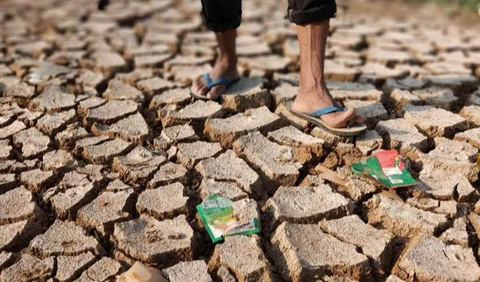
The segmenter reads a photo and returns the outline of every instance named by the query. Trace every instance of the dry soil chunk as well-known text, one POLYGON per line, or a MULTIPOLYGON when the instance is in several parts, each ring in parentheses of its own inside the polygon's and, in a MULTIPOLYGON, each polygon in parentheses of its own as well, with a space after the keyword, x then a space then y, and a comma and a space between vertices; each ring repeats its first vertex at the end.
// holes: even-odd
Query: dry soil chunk
POLYGON ((370 129, 375 127, 378 121, 383 120, 388 118, 388 114, 386 110, 380 102, 372 101, 363 101, 347 100, 344 105, 348 108, 355 108, 358 114, 365 116, 367 118, 365 123, 370 129))
POLYGON ((8 125, 1 128, 0 133, 0 139, 8 138, 16 133, 21 131, 25 129, 27 127, 26 126, 23 122, 16 120, 14 122, 8 125))
POLYGON ((263 106, 270 107, 270 94, 268 90, 263 87, 265 80, 261 78, 241 78, 238 82, 227 88, 226 92, 221 95, 223 108, 233 111, 242 112, 248 109, 253 108, 257 108, 263 106))
POLYGON ((40 216, 42 212, 36 204, 33 197, 32 193, 26 189, 22 186, 15 189, 9 191, 4 194, 0 195, 0 225, 2 225, 17 222, 22 220, 31 219, 40 216))
POLYGON ((230 273, 228 269, 223 266, 220 266, 216 274, 218 278, 219 278, 221 282, 235 282, 237 281, 235 277, 230 273))
POLYGON ((160 165, 166 162, 166 158, 162 155, 158 155, 142 146, 138 146, 125 156, 116 157, 113 162, 113 169, 128 179, 134 182, 137 181, 142 181, 150 178, 157 170, 160 165))
POLYGON ((420 105, 424 102, 417 96, 412 94, 410 91, 406 90, 394 89, 389 97, 390 101, 389 102, 394 105, 390 105, 393 106, 395 111, 399 110, 404 106, 408 104, 416 105, 420 105))
POLYGON ((261 56, 249 58, 240 58, 239 61, 240 64, 249 69, 255 69, 272 72, 284 70, 291 62, 289 58, 276 55, 267 55, 265 56, 261 56))
POLYGON ((168 105, 170 105, 178 107, 187 105, 191 100, 190 89, 184 88, 178 88, 174 89, 168 90, 159 95, 155 95, 152 99, 150 103, 149 108, 154 109, 160 109, 168 105))
POLYGON ((429 165, 435 169, 442 169, 451 173, 457 173, 464 176, 472 182, 475 182, 478 178, 479 169, 474 162, 478 153, 478 149, 465 142, 447 139, 442 137, 434 138, 436 147, 427 154, 421 155, 420 161, 425 165, 429 165))
POLYGON ((363 74, 359 81, 371 81, 375 83, 383 81, 389 78, 402 78, 408 75, 408 71, 396 69, 389 68, 384 65, 376 63, 366 63, 362 68, 363 74))
POLYGON ((30 191, 37 192, 41 191, 46 188, 52 183, 54 176, 53 172, 49 171, 43 171, 39 169, 36 169, 27 171, 21 173, 20 178, 21 182, 25 184, 30 191))
POLYGON ((43 168, 46 170, 63 170, 70 169, 74 168, 78 166, 78 163, 74 158, 71 153, 68 152, 60 149, 61 150, 51 151, 43 155, 43 168))
POLYGON ((352 100, 371 100, 380 101, 382 97, 383 93, 375 88, 372 84, 363 83, 337 82, 328 82, 327 85, 332 95, 335 99, 343 101, 347 99, 352 100))
POLYGON ((141 90, 151 95, 155 93, 161 93, 166 90, 173 88, 174 88, 174 84, 171 82, 167 80, 157 77, 153 77, 155 78, 150 78, 137 82, 137 87, 141 90))
POLYGON ((364 133, 358 136, 355 143, 356 147, 365 155, 369 155, 370 154, 375 150, 382 148, 383 144, 383 140, 381 136, 377 133, 378 132, 373 130, 369 130, 364 133))
POLYGON ((371 199, 364 204, 364 205, 368 212, 367 213, 369 223, 374 225, 378 224, 399 236, 406 237, 411 237, 420 232, 423 232, 431 234, 446 228, 448 222, 446 216, 420 210, 409 205, 381 194, 377 194, 371 199))
POLYGON ((87 253, 81 254, 77 256, 57 256, 57 271, 55 277, 59 282, 70 281, 77 276, 95 260, 95 256, 92 253, 88 252, 87 253))
POLYGON ((324 152, 323 146, 325 145, 323 140, 304 133, 292 126, 288 126, 268 133, 268 138, 273 141, 282 145, 292 147, 294 156, 298 160, 302 163, 309 161, 313 158, 318 158, 322 156, 324 152))
POLYGON ((280 128, 283 123, 280 117, 270 112, 267 106, 255 109, 247 110, 246 112, 235 115, 225 119, 208 119, 205 125, 205 134, 213 140, 221 143, 223 147, 230 147, 235 140, 242 136, 254 131, 258 130, 264 133, 280 128))
POLYGON ((250 168, 242 159, 238 158, 234 152, 230 150, 218 157, 203 160, 196 166, 196 170, 201 174, 204 179, 208 179, 216 181, 229 182, 235 183, 244 191, 250 194, 264 195, 265 191, 263 191, 261 180, 257 173, 250 168))
POLYGON ((380 189, 375 184, 361 176, 355 174, 350 170, 348 166, 337 169, 337 173, 340 178, 343 179, 345 184, 338 187, 338 191, 346 192, 353 201, 358 202, 362 201, 367 195, 370 195, 378 191, 380 189))
POLYGON ((186 66, 190 67, 202 65, 209 63, 213 60, 213 57, 207 56, 202 57, 188 56, 177 55, 176 57, 166 63, 165 66, 166 69, 169 70, 173 67, 178 66, 186 66))
POLYGON ((92 128, 93 133, 97 135, 105 135, 109 136, 113 138, 118 137, 128 141, 139 143, 146 139, 150 133, 150 129, 148 125, 143 117, 140 113, 135 113, 111 125, 98 124, 94 124, 92 128))
POLYGON ((92 199, 97 188, 93 183, 88 183, 88 184, 71 187, 52 196, 50 199, 51 204, 56 213, 57 217, 62 218, 73 217, 79 208, 84 205, 92 199))
POLYGON ((45 281, 51 277, 54 267, 54 258, 50 257, 43 260, 41 260, 29 254, 23 254, 20 260, 13 265, 6 269, 2 271, 1 276, 0 274, 1 281, 14 281, 18 282, 39 281, 45 281))
POLYGON ((280 85, 275 88, 271 93, 273 97, 273 101, 274 105, 278 106, 279 104, 291 101, 295 98, 298 92, 298 87, 285 82, 281 82, 280 85))
POLYGON ((178 149, 177 158, 186 168, 191 169, 195 167, 201 160, 217 156, 222 150, 221 144, 217 143, 211 143, 202 141, 198 141, 193 143, 181 143, 177 145, 178 149))
POLYGON ((16 116, 12 113, 10 113, 0 116, 0 126, 3 127, 11 123, 15 120, 16 116))
POLYGON ((20 98, 29 99, 33 97, 35 93, 35 88, 31 86, 24 82, 17 82, 19 83, 15 83, 7 88, 4 95, 7 97, 9 96, 12 97, 20 98))
POLYGON ((386 282, 405 282, 405 281, 399 278, 395 275, 391 275, 387 278, 386 282))
POLYGON ((85 271, 77 281, 78 282, 101 282, 108 281, 108 279, 113 279, 115 275, 119 273, 121 269, 121 264, 116 261, 112 259, 107 257, 103 257, 102 259, 98 261, 85 271))
POLYGON ((467 219, 463 217, 461 217, 454 220, 454 224, 453 227, 447 230, 441 235, 440 239, 441 239, 447 244, 456 244, 461 246, 465 248, 468 248, 469 242, 469 235, 467 231, 467 219))
POLYGON ((0 252, 0 270, 3 270, 7 264, 10 264, 14 258, 12 253, 4 252, 0 252))
POLYGON ((340 241, 334 237, 323 232, 319 225, 310 224, 306 225, 302 224, 283 223, 276 231, 271 241, 273 245, 272 250, 275 262, 285 280, 297 282, 300 281, 314 281, 328 274, 357 279, 361 281, 371 281, 369 260, 365 255, 358 253, 354 245, 340 241))
POLYGON ((107 90, 103 93, 102 97, 108 100, 132 100, 136 102, 143 102, 144 96, 141 91, 119 80, 113 79, 109 81, 107 90))
POLYGON ((154 75, 153 69, 149 68, 137 68, 132 71, 128 73, 118 73, 115 78, 123 81, 129 84, 133 85, 138 81, 149 78, 153 77, 154 75))
POLYGON ((165 127, 173 125, 186 124, 190 122, 203 125, 204 121, 210 118, 215 118, 223 116, 223 110, 221 106, 217 103, 210 101, 205 102, 199 100, 191 104, 187 105, 186 107, 178 111, 163 109, 159 111, 159 115, 161 119, 163 126, 165 127))
POLYGON ((215 181, 211 179, 204 179, 200 186, 200 195, 202 199, 206 198, 209 194, 217 194, 225 198, 235 201, 248 197, 248 194, 243 191, 238 186, 235 182, 231 182, 215 181))
POLYGON ((162 270, 163 275, 171 282, 211 282, 212 280, 208 273, 208 269, 207 265, 204 261, 200 260, 188 262, 181 262, 171 267, 162 270))
POLYGON ((172 55, 170 54, 160 54, 158 55, 149 55, 135 56, 134 59, 134 63, 135 67, 140 68, 144 68, 161 66, 162 64, 172 57, 172 55))
POLYGON ((384 230, 379 230, 365 223, 356 215, 349 216, 334 220, 324 221, 320 223, 321 228, 327 233, 337 238, 343 242, 349 243, 361 248, 363 253, 371 259, 375 268, 380 275, 385 275, 392 263, 392 254, 393 256, 392 242, 393 236, 388 232, 384 230))
POLYGON ((117 248, 134 259, 149 264, 153 264, 161 266, 169 266, 182 261, 192 260, 193 256, 192 252, 194 233, 192 229, 186 221, 186 217, 182 215, 170 220, 158 221, 150 217, 142 215, 140 218, 125 222, 115 224, 114 236, 117 248))
POLYGON ((88 229, 94 228, 101 234, 105 236, 113 233, 113 225, 118 222, 127 220, 130 216, 128 210, 131 198, 133 194, 133 189, 116 192, 104 192, 93 201, 87 205, 83 207, 78 211, 77 222, 82 226, 88 229))
POLYGON ((376 131, 383 137, 389 148, 398 150, 402 155, 411 157, 418 155, 419 151, 426 151, 428 148, 428 142, 427 137, 421 134, 414 125, 412 125, 404 119, 393 119, 386 121, 380 121, 376 127, 376 131))
POLYGON ((181 142, 190 142, 195 141, 199 139, 198 135, 195 132, 192 126, 191 126, 187 124, 183 125, 179 125, 165 128, 162 132, 160 136, 160 140, 168 144, 173 144, 175 145, 181 142))
POLYGON ((88 110, 91 109, 104 105, 107 101, 104 99, 96 96, 92 96, 90 97, 85 99, 79 102, 77 110, 78 114, 82 116, 82 117, 86 117, 88 113, 88 110))
POLYGON ((404 112, 404 117, 408 122, 417 127, 424 132, 430 137, 440 137, 442 136, 453 137, 456 132, 462 131, 467 128, 467 123, 465 119, 458 115, 445 110, 428 106, 419 106, 407 105, 403 108, 404 112))
POLYGON ((402 279, 410 280, 412 276, 418 281, 437 281, 441 282, 458 281, 476 281, 480 280, 480 269, 470 248, 466 248, 456 245, 446 245, 439 239, 432 236, 419 235, 408 244, 406 249, 400 258, 393 272, 402 279))
POLYGON ((417 90, 413 91, 412 94, 417 96, 427 104, 436 107, 444 109, 449 111, 454 107, 457 102, 458 98, 459 97, 455 97, 453 91, 449 89, 443 88, 432 87, 427 89, 417 90))
POLYGON ((90 86, 96 88, 105 80, 105 78, 101 73, 95 72, 88 70, 82 70, 80 76, 78 77, 76 82, 81 84, 83 85, 90 86))
POLYGON ((238 139, 233 145, 235 152, 239 155, 243 156, 266 177, 268 181, 277 185, 290 186, 294 184, 298 178, 299 174, 298 170, 301 166, 294 158, 293 151, 290 147, 279 145, 270 141, 258 132, 253 132, 238 139))
POLYGON ((188 172, 182 165, 169 162, 164 164, 163 164, 148 184, 148 188, 153 188, 164 185, 170 184, 175 182, 179 182, 185 184, 187 181, 188 176, 188 172))
POLYGON ((11 173, 13 174, 0 174, 0 194, 2 194, 11 189, 15 187, 17 182, 15 178, 15 174, 11 173))
POLYGON ((129 191, 134 188, 124 183, 120 180, 119 179, 115 179, 109 183, 105 189, 108 192, 116 192, 129 191))
POLYGON ((114 157, 124 154, 132 148, 133 144, 117 138, 117 139, 107 141, 98 145, 94 145, 86 146, 82 154, 85 158, 96 164, 109 163, 113 160, 114 157))
POLYGON ((54 135, 57 133, 69 123, 73 122, 76 118, 76 113, 74 109, 57 113, 53 113, 45 115, 37 121, 37 128, 47 135, 54 135))
POLYGON ((37 109, 41 111, 58 111, 67 110, 74 107, 76 104, 76 99, 75 95, 70 94, 63 88, 56 86, 51 86, 46 89, 39 95, 33 99, 30 103, 29 108, 33 110, 37 109))
POLYGON ((216 246, 214 253, 210 262, 210 266, 214 268, 218 268, 222 266, 230 270, 236 277, 239 282, 256 281, 263 281, 268 282, 273 281, 270 276, 270 266, 260 246, 259 239, 255 236, 232 236, 225 238, 225 242, 216 246))
POLYGON ((86 118, 89 122, 97 122, 106 124, 110 124, 115 122, 129 115, 137 112, 138 106, 136 102, 129 100, 112 100, 101 106, 93 109, 89 109, 86 118))
POLYGON ((330 60, 325 60, 325 78, 328 80, 344 82, 350 82, 355 80, 359 73, 359 70, 356 68, 352 68, 342 63, 336 61, 330 60))
POLYGON ((30 219, 4 225, 0 225, 0 252, 4 250, 18 249, 18 247, 27 244, 30 239, 38 233, 42 231, 40 226, 33 220, 30 219))
POLYGON ((463 141, 465 141, 477 148, 480 148, 480 128, 473 128, 475 129, 471 129, 464 132, 458 133, 455 136, 454 140, 463 141))
POLYGON ((97 52, 91 55, 95 62, 96 69, 102 71, 106 77, 126 68, 126 62, 119 54, 111 52, 101 51, 103 52, 97 52))
POLYGON ((21 131, 13 135, 13 142, 15 146, 22 152, 22 156, 27 159, 36 157, 43 153, 47 151, 50 144, 50 138, 42 133, 37 129, 32 127, 28 129, 21 131))
POLYGON ((469 105, 471 106, 466 106, 461 110, 460 115, 464 118, 470 123, 474 124, 476 126, 480 126, 480 106, 476 105, 469 105))
POLYGON ((148 189, 139 195, 136 205, 138 212, 147 214, 159 220, 163 220, 169 218, 173 218, 183 213, 187 213, 187 203, 188 197, 184 197, 184 188, 183 184, 177 182, 166 186, 162 186, 154 189, 148 189))
POLYGON ((321 185, 309 187, 304 186, 296 187, 280 187, 272 198, 267 201, 267 210, 273 229, 284 221, 296 223, 315 223, 322 219, 331 219, 341 217, 351 213, 353 208, 351 201, 338 193, 334 193, 328 185, 321 184, 321 185))
POLYGON ((408 77, 401 79, 387 79, 382 89, 388 94, 388 93, 392 93, 394 90, 398 91, 409 90, 408 92, 412 90, 415 90, 423 88, 427 83, 424 81, 408 76, 408 77))
POLYGON ((472 197, 475 189, 471 185, 468 179, 464 175, 453 173, 428 165, 423 167, 419 177, 422 182, 417 191, 421 191, 426 194, 440 200, 450 200, 454 199, 454 195, 457 194, 459 199, 463 201, 472 197))
POLYGON ((43 234, 39 235, 32 240, 29 247, 32 251, 42 257, 61 255, 66 255, 68 256, 82 254, 90 251, 96 254, 102 253, 103 249, 94 237, 87 236, 86 231, 80 227, 76 226, 73 222, 69 222, 56 220, 52 226, 43 234))

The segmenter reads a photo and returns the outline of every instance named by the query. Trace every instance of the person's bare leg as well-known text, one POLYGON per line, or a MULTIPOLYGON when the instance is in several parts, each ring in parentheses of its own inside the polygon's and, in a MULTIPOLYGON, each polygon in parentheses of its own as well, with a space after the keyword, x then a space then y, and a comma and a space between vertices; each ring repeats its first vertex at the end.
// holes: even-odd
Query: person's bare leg
MULTIPOLYGON (((300 78, 298 94, 291 108, 299 112, 308 113, 325 107, 338 106, 338 103, 334 100, 326 86, 324 75, 324 65, 326 42, 329 30, 329 19, 325 21, 303 25, 297 25, 297 32, 300 50, 300 78)), ((360 123, 366 119, 363 116, 357 115, 355 109, 351 108, 344 112, 337 112, 325 115, 321 117, 326 124, 332 127, 338 128, 345 127, 347 122, 354 121, 360 123)))
MULTIPOLYGON (((209 74, 212 80, 215 80, 221 78, 229 79, 229 80, 238 78, 239 74, 237 68, 236 41, 236 28, 222 32, 215 32, 218 45, 218 57, 212 70, 209 74)), ((202 77, 197 78, 193 83, 191 90, 200 95, 206 96, 207 98, 215 100, 226 90, 225 86, 221 85, 213 87, 209 92, 207 86, 207 84, 202 77)))

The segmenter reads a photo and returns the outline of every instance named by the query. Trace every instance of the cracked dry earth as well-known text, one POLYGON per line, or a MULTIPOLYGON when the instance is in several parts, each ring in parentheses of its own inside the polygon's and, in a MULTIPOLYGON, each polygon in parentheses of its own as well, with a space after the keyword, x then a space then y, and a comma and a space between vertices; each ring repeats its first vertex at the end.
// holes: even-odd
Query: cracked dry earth
MULTIPOLYGON (((409 18, 400 20, 381 13, 371 16, 340 1, 338 17, 332 21, 327 53, 326 74, 334 98, 366 115, 369 131, 354 139, 335 137, 291 115, 287 109, 298 89, 298 44, 294 27, 285 18, 285 2, 244 0, 243 24, 239 30, 238 47, 240 69, 245 78, 228 90, 221 103, 192 101, 188 91, 191 80, 209 70, 216 54, 214 35, 201 26, 199 0, 114 1, 105 13, 96 11, 95 0, 0 1, 0 282, 43 281, 112 281, 137 260, 160 269, 170 282, 237 281, 480 281, 479 251, 480 209, 477 158, 480 146, 480 42, 477 29, 453 24, 439 16, 425 17, 420 10, 409 9, 409 18), (239 218, 260 217, 263 229, 260 235, 227 237, 224 243, 212 245, 194 209, 211 192, 233 199, 239 218), (405 158, 405 162, 421 184, 396 191, 397 198, 350 172, 349 164, 380 149, 397 149, 405 158), (318 178, 318 163, 337 171, 347 184, 338 186, 318 178)), ((369 8, 379 2, 354 1, 369 8)))

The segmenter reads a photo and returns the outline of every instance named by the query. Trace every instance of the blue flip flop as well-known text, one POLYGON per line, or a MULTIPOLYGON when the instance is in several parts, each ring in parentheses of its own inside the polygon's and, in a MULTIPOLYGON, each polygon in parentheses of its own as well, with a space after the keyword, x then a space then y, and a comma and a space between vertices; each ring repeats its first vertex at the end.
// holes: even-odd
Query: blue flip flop
MULTIPOLYGON (((214 87, 219 85, 223 85, 227 88, 238 81, 239 81, 240 78, 238 78, 230 80, 225 78, 221 78, 214 80, 212 80, 209 74, 207 73, 206 72, 203 76, 204 81, 207 83, 207 89, 208 89, 207 93, 214 87)), ((191 91, 190 93, 192 97, 196 98, 197 99, 206 101, 207 100, 213 100, 211 99, 210 99, 206 96, 200 95, 191 91)), ((216 99, 217 101, 221 96, 221 95, 216 99)))
POLYGON ((327 125, 321 118, 324 115, 336 112, 346 111, 348 108, 334 106, 332 107, 328 107, 319 109, 309 113, 304 113, 300 112, 290 109, 293 114, 314 124, 333 134, 341 136, 355 136, 360 134, 367 130, 367 126, 364 124, 358 124, 350 125, 348 122, 346 128, 334 128, 327 125))

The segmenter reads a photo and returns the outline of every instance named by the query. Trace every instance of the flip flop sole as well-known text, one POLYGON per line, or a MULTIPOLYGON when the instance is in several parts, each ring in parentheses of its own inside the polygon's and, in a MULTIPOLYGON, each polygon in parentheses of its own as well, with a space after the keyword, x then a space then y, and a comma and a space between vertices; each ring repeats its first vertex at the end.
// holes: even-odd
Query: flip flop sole
POLYGON ((195 93, 192 91, 190 91, 190 96, 198 100, 207 101, 212 100, 210 99, 205 96, 199 95, 195 93))
MULTIPOLYGON (((194 91, 190 91, 190 96, 196 99, 204 101, 212 101, 219 102, 221 99, 222 94, 216 99, 210 99, 205 96, 199 95, 198 94, 193 92, 194 91)), ((225 85, 226 87, 225 91, 232 85, 239 81, 242 78, 238 78, 231 81, 231 83, 227 85, 227 84, 225 85)))
POLYGON ((303 113, 298 112, 290 109, 291 112, 298 117, 306 120, 312 123, 330 133, 335 135, 347 137, 351 137, 356 136, 366 131, 368 127, 364 124, 356 124, 353 126, 349 128, 334 128, 327 125, 319 118, 312 117, 303 113))

